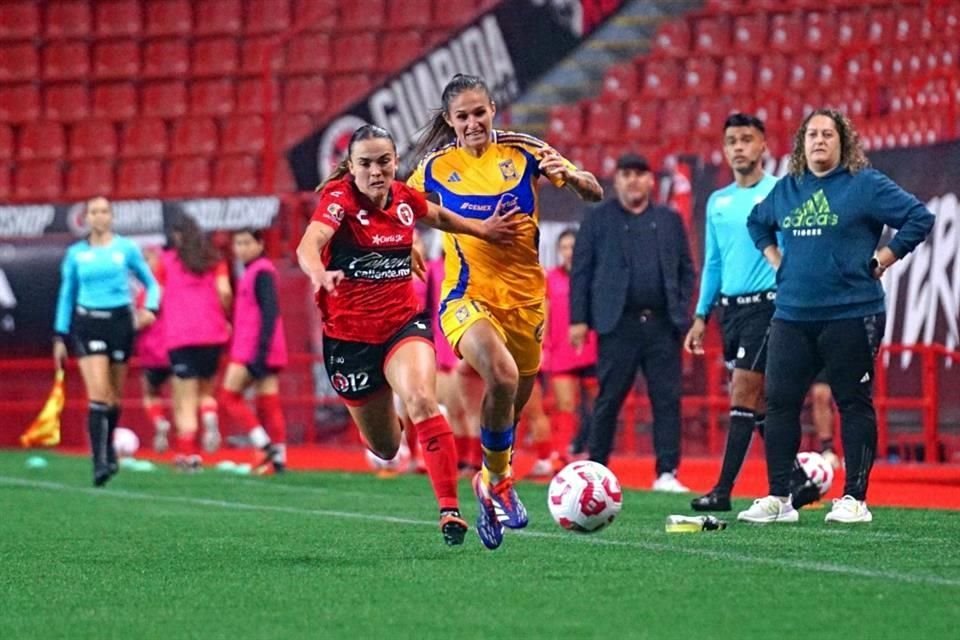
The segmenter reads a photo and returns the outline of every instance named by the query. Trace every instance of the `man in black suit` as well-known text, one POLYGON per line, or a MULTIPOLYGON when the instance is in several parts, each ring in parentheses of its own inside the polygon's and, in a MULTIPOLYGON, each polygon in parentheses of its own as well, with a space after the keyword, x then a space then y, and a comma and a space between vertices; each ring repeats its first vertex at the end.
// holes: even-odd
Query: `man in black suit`
POLYGON ((644 374, 653 411, 653 431, 657 476, 652 489, 673 492, 688 491, 676 478, 680 452, 681 342, 690 324, 689 311, 695 277, 686 230, 677 211, 650 202, 655 179, 645 158, 630 152, 619 158, 614 179, 615 199, 608 200, 585 215, 575 248, 571 278, 571 316, 570 339, 575 348, 582 344, 590 327, 599 334, 598 374, 600 387, 591 423, 590 459, 607 465, 620 409, 633 384, 639 368, 644 374))

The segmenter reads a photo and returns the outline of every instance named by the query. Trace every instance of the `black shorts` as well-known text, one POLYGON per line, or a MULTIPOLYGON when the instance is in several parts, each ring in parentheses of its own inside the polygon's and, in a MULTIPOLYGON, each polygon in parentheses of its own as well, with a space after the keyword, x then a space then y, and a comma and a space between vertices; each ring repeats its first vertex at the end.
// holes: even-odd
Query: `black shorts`
POLYGON ((112 363, 127 363, 132 351, 135 333, 133 313, 128 306, 109 309, 89 309, 77 306, 74 313, 72 334, 75 350, 78 357, 100 355, 107 356, 112 363))
POLYGON ((597 372, 596 365, 587 365, 578 368, 560 371, 549 372, 548 375, 550 378, 571 377, 581 379, 597 378, 597 372))
POLYGON ((205 345, 201 346, 190 346, 169 350, 169 357, 173 374, 178 378, 185 379, 206 379, 213 378, 217 371, 222 350, 222 345, 205 345))
POLYGON ((143 374, 148 384, 152 389, 156 389, 163 385, 168 380, 172 374, 171 368, 167 367, 149 367, 143 369, 143 374))
POLYGON ((765 293, 750 296, 724 297, 720 301, 728 301, 723 307, 722 327, 724 358, 729 368, 747 370, 761 373, 765 371, 768 338, 770 325, 775 308, 772 297, 768 299, 765 293), (754 301, 757 295, 761 296, 760 301, 754 301), (744 301, 738 304, 737 300, 744 301))
POLYGON ((429 317, 425 312, 415 316, 386 341, 378 344, 348 341, 324 336, 323 341, 324 362, 332 387, 348 405, 360 405, 370 396, 384 388, 387 384, 384 372, 384 366, 392 351, 401 343, 409 339, 419 339, 429 342, 433 347, 433 337, 429 317))

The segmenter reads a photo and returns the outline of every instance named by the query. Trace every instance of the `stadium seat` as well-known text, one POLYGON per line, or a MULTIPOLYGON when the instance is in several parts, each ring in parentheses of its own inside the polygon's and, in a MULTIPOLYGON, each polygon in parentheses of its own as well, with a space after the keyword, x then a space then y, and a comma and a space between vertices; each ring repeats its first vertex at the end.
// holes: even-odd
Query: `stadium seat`
POLYGON ((582 108, 578 103, 557 105, 551 108, 550 113, 547 138, 553 144, 569 144, 579 142, 583 124, 582 108))
POLYGON ((627 102, 624 117, 625 128, 624 133, 626 139, 632 142, 645 142, 657 140, 659 136, 659 102, 648 100, 632 100, 627 102))
POLYGON ((36 46, 32 43, 0 44, 0 83, 5 83, 23 81, 31 81, 37 79, 39 68, 39 63, 36 46))
POLYGON ((223 78, 210 80, 194 81, 191 85, 189 90, 190 112, 192 116, 221 116, 231 114, 235 107, 235 95, 234 84, 232 80, 223 78))
POLYGON ((193 45, 192 56, 192 76, 197 77, 205 77, 210 76, 219 77, 233 75, 239 67, 238 58, 238 49, 236 39, 227 37, 215 37, 196 40, 193 45))
MULTIPOLYGON (((245 18, 244 33, 248 35, 256 35, 276 33, 286 30, 291 25, 290 14, 290 5, 288 0, 248 0, 244 14, 245 18)), ((344 3, 348 4, 358 4, 362 6, 367 3, 344 3)))
POLYGON ((96 35, 101 38, 138 37, 141 32, 141 4, 136 0, 108 0, 93 3, 95 12, 96 35))
POLYGON ((408 28, 425 29, 431 25, 431 0, 393 0, 387 4, 387 24, 396 29, 404 29, 408 28))
POLYGON ((170 155, 177 156, 211 155, 218 150, 218 136, 216 122, 211 118, 183 118, 175 122, 173 126, 170 155))
POLYGON ((571 147, 565 156, 580 169, 584 169, 598 176, 602 176, 601 169, 601 147, 597 145, 571 147))
POLYGON ((787 80, 787 62, 785 56, 773 54, 775 55, 760 56, 758 60, 758 64, 756 72, 756 88, 763 93, 771 93, 775 94, 783 91, 787 80))
POLYGON ((840 70, 840 81, 847 86, 855 85, 856 83, 867 82, 871 74, 871 63, 870 56, 865 52, 847 52, 844 57, 843 67, 840 70))
POLYGON ((79 200, 101 195, 112 195, 114 188, 113 163, 109 160, 96 159, 72 163, 67 172, 66 182, 65 197, 72 200, 79 200))
POLYGON ((282 118, 274 119, 274 138, 277 145, 282 151, 296 144, 313 133, 316 129, 316 124, 313 118, 309 115, 304 113, 298 114, 287 114, 282 118))
POLYGON ((325 111, 327 104, 327 94, 325 82, 321 76, 287 77, 283 92, 283 110, 288 113, 306 113, 317 115, 325 111))
POLYGON ((48 42, 43 49, 43 77, 47 80, 85 80, 90 71, 90 60, 89 51, 86 43, 77 41, 66 41, 64 42, 48 42))
POLYGON ((603 100, 624 101, 633 97, 638 93, 640 88, 636 66, 632 61, 608 67, 604 75, 602 91, 599 99, 603 100))
POLYGON ((678 62, 673 59, 660 59, 650 58, 645 62, 641 95, 648 97, 666 98, 676 94, 678 78, 680 77, 680 68, 678 62))
POLYGON ((895 20, 895 15, 893 9, 873 7, 867 17, 865 44, 872 47, 890 46, 894 44, 895 20))
MULTIPOLYGON (((386 26, 386 13, 384 0, 369 0, 365 2, 349 2, 341 3, 338 26, 340 31, 376 31, 382 29, 386 26)), ((439 24, 445 27, 444 17, 434 14, 433 24, 439 24)), ((449 10, 456 10, 452 6, 449 10)), ((448 6, 455 3, 448 3, 448 6)))
POLYGON ((753 59, 745 55, 726 56, 723 60, 720 72, 720 90, 723 95, 729 95, 735 93, 746 93, 752 91, 754 84, 754 66, 753 59))
POLYGON ((623 104, 619 102, 592 101, 587 104, 585 129, 589 132, 590 140, 603 143, 616 141, 622 136, 623 104))
POLYGON ((789 63, 789 71, 787 85, 791 91, 805 91, 815 86, 819 76, 818 69, 818 56, 812 53, 795 55, 789 63))
POLYGON ((120 156, 128 158, 147 157, 163 157, 168 151, 167 135, 167 128, 165 122, 159 118, 143 118, 127 122, 122 130, 120 156))
POLYGON ((93 116, 97 118, 106 118, 116 121, 122 121, 130 119, 136 116, 138 112, 138 104, 136 88, 132 84, 126 83, 109 83, 96 85, 93 90, 93 116))
POLYGON ((767 49, 767 14, 760 12, 736 15, 733 20, 733 50, 745 53, 764 53, 767 49))
POLYGON ((43 98, 44 106, 44 117, 50 120, 67 123, 85 119, 90 116, 89 94, 85 83, 79 83, 58 84, 46 85, 43 98))
POLYGON ((820 56, 817 65, 816 70, 815 86, 823 90, 829 90, 842 81, 844 71, 843 64, 845 58, 845 54, 838 52, 820 56))
POLYGON ((60 162, 53 160, 41 160, 37 161, 21 162, 16 165, 14 184, 14 196, 17 200, 40 202, 55 202, 61 197, 63 179, 60 162))
POLYGON ((241 31, 243 14, 241 0, 200 0, 194 4, 193 36, 216 35, 239 35, 241 31))
POLYGON ((120 163, 117 172, 115 198, 131 198, 154 197, 161 195, 163 188, 163 174, 162 161, 155 159, 133 159, 120 163))
POLYGON ((688 23, 682 18, 661 23, 656 32, 654 39, 653 53, 657 55, 672 56, 686 56, 690 50, 691 35, 688 23))
POLYGON ((32 1, 5 0, 0 15, 0 40, 27 40, 35 38, 40 32, 40 3, 32 1))
POLYGON ((804 32, 803 23, 800 15, 792 12, 781 12, 772 13, 769 20, 769 50, 785 53, 792 53, 799 50, 803 41, 804 32))
POLYGON ((335 76, 331 79, 328 90, 328 111, 333 112, 348 106, 352 104, 363 96, 371 87, 371 80, 366 74, 355 73, 335 76))
POLYGON ((725 55, 730 49, 730 25, 726 16, 706 16, 694 19, 693 31, 694 35, 692 52, 709 55, 725 55))
POLYGON ((0 86, 0 122, 17 123, 32 121, 39 117, 40 109, 39 93, 37 88, 29 83, 20 85, 12 85, 0 86))
POLYGON ((240 72, 245 75, 261 75, 263 71, 263 61, 265 55, 271 55, 271 70, 279 71, 285 68, 285 47, 268 48, 274 38, 270 37, 250 37, 244 39, 242 43, 240 72))
POLYGON ((90 5, 86 0, 68 0, 66 1, 55 1, 46 3, 45 38, 50 39, 85 38, 90 36, 92 29, 92 21, 90 5))
POLYGON ((380 62, 378 70, 387 73, 399 71, 409 65, 419 56, 423 49, 422 35, 418 32, 410 30, 394 31, 385 33, 380 43, 381 51, 390 53, 379 58, 380 62))
POLYGON ((175 158, 169 162, 166 170, 165 191, 169 194, 180 196, 204 196, 210 192, 211 184, 209 161, 205 157, 175 158))
POLYGON ((689 133, 692 127, 693 113, 693 109, 690 101, 682 99, 668 100, 664 105, 663 114, 661 121, 660 134, 675 142, 684 139, 689 133))
POLYGON ((0 162, 5 162, 13 159, 15 152, 15 147, 13 131, 11 127, 3 123, 0 123, 0 162))
POLYGON ((811 11, 806 14, 803 44, 805 50, 819 52, 834 48, 836 40, 835 24, 833 15, 825 11, 811 11))
POLYGON ((947 41, 954 41, 960 37, 960 6, 955 2, 948 3, 941 2, 933 3, 928 9, 928 13, 931 23, 931 29, 938 37, 947 41))
MULTIPOLYGON (((328 32, 337 30, 339 19, 339 8, 343 0, 293 0, 292 16, 295 24, 309 24, 311 29, 328 32)), ((392 25, 395 27, 400 25, 392 25)))
POLYGON ((145 35, 150 36, 178 36, 185 37, 190 35, 192 26, 192 12, 189 0, 165 0, 161 2, 150 2, 146 4, 146 20, 145 35))
POLYGON ((836 25, 836 41, 835 45, 844 49, 859 45, 865 41, 866 31, 866 14, 860 9, 853 8, 839 11, 835 14, 834 20, 836 25))
POLYGON ((181 78, 189 74, 190 67, 188 47, 185 39, 171 38, 146 41, 143 50, 143 63, 142 76, 149 79, 160 78, 181 78))
POLYGON ((253 115, 249 116, 235 116, 225 120, 223 128, 222 142, 220 151, 227 154, 258 153, 262 151, 265 143, 264 136, 264 125, 263 120, 260 116, 253 115))
POLYGON ((687 95, 704 96, 712 95, 716 91, 718 70, 716 64, 711 57, 700 56, 700 57, 687 58, 683 80, 683 90, 687 95))
POLYGON ((325 33, 302 33, 291 40, 287 46, 285 72, 290 74, 309 73, 323 74, 329 70, 331 62, 330 37, 325 33))
POLYGON ((217 160, 214 167, 213 184, 214 193, 222 195, 246 195, 256 193, 259 188, 259 177, 258 164, 255 159, 249 156, 227 156, 217 160))
POLYGON ((143 85, 141 92, 141 111, 143 115, 170 119, 184 116, 188 110, 187 94, 185 84, 180 81, 157 81, 143 85))
MULTIPOLYGON (((239 81, 237 85, 237 95, 236 108, 235 112, 239 114, 261 114, 267 112, 264 103, 264 88, 262 78, 251 78, 239 81)), ((271 108, 274 112, 277 110, 280 103, 280 92, 278 84, 274 81, 272 84, 273 88, 273 97, 271 108)))
POLYGON ((8 163, 0 162, 0 200, 6 201, 11 199, 12 193, 12 174, 11 167, 8 163))
POLYGON ((88 120, 74 125, 71 129, 69 137, 69 156, 71 160, 94 158, 109 158, 115 156, 117 152, 117 145, 116 132, 112 122, 103 120, 88 120))
POLYGON ((433 0, 433 6, 431 12, 432 20, 433 24, 446 29, 462 26, 473 19, 478 12, 478 4, 476 0, 433 0))
POLYGON ((18 160, 41 160, 45 159, 58 160, 65 156, 66 146, 64 131, 60 123, 48 121, 39 121, 26 124, 20 130, 18 145, 18 160))
POLYGON ((121 40, 119 41, 100 41, 94 45, 93 54, 93 72, 97 79, 123 79, 134 78, 139 74, 140 66, 140 52, 137 42, 130 40, 121 40))
POLYGON ((694 117, 694 134, 708 139, 712 138, 718 142, 721 138, 723 124, 726 118, 733 110, 731 103, 724 99, 713 98, 701 100, 697 107, 694 117))
POLYGON ((378 58, 377 48, 378 44, 376 34, 368 32, 335 37, 332 46, 332 51, 349 51, 351 55, 337 55, 333 57, 332 71, 341 73, 357 71, 361 72, 372 70, 378 58))

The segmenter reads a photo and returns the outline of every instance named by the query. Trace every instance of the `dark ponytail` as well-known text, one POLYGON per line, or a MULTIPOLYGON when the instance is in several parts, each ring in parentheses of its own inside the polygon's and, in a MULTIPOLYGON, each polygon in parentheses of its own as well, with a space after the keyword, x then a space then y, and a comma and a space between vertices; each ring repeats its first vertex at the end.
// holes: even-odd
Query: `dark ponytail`
POLYGON ((413 156, 418 160, 432 150, 454 139, 455 135, 454 129, 447 123, 445 116, 449 111, 451 101, 457 96, 468 90, 481 90, 490 97, 490 91, 483 79, 477 76, 464 74, 456 74, 447 84, 443 90, 441 99, 442 105, 440 109, 436 111, 429 123, 423 129, 423 133, 417 143, 413 156))
POLYGON ((185 213, 180 213, 175 219, 171 226, 173 245, 180 260, 189 271, 197 275, 202 275, 214 267, 219 259, 216 249, 193 217, 185 213))
POLYGON ((365 124, 354 131, 349 141, 345 157, 341 160, 332 172, 316 187, 315 191, 320 192, 329 183, 341 179, 349 173, 349 161, 352 154, 352 150, 355 142, 370 139, 389 139, 396 154, 396 144, 394 139, 390 132, 383 128, 372 124, 365 124))

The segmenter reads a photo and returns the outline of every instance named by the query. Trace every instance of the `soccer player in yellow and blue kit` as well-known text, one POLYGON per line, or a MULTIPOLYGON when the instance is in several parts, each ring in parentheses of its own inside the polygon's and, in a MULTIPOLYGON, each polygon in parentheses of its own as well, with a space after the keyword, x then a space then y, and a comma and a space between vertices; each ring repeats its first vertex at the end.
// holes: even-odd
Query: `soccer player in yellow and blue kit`
POLYGON ((586 200, 601 200, 602 190, 594 175, 578 169, 540 139, 525 134, 494 130, 493 123, 496 108, 488 88, 480 77, 458 74, 444 87, 441 109, 418 144, 418 155, 428 151, 407 183, 412 187, 438 196, 443 206, 463 216, 484 219, 496 210, 526 216, 515 241, 507 246, 492 246, 461 236, 444 235, 445 273, 441 294, 440 322, 443 332, 459 356, 477 371, 485 383, 481 437, 484 456, 483 468, 472 481, 481 508, 476 528, 484 545, 493 550, 502 543, 503 527, 521 528, 527 525, 527 514, 514 489, 510 465, 516 419, 531 392, 540 363, 544 316, 545 280, 538 253, 539 235, 538 181, 544 176, 556 186, 569 188, 586 200))

